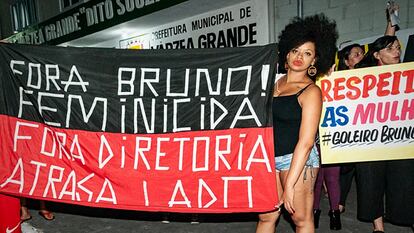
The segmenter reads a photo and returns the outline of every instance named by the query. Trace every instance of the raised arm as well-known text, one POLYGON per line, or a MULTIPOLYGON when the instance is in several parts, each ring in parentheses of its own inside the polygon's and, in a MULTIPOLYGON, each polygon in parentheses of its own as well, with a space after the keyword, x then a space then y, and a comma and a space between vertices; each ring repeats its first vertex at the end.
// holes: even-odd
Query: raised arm
POLYGON ((388 19, 386 29, 384 35, 394 36, 396 32, 398 25, 392 26, 390 21, 388 19))
POLYGON ((390 11, 391 13, 395 12, 398 12, 399 10, 399 6, 397 3, 393 2, 387 4, 386 13, 387 24, 386 29, 384 35, 387 35, 394 36, 396 32, 399 28, 398 24, 394 25, 394 26, 392 25, 390 11))

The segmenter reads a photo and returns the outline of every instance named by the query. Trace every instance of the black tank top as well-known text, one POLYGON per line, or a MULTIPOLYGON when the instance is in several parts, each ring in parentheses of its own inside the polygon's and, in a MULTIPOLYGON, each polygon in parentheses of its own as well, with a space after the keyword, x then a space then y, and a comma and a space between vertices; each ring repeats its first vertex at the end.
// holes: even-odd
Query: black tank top
POLYGON ((302 109, 297 99, 302 92, 312 84, 312 83, 301 89, 298 93, 291 95, 274 97, 272 109, 273 109, 273 130, 274 134, 275 156, 282 156, 293 152, 298 141, 302 113, 302 109))

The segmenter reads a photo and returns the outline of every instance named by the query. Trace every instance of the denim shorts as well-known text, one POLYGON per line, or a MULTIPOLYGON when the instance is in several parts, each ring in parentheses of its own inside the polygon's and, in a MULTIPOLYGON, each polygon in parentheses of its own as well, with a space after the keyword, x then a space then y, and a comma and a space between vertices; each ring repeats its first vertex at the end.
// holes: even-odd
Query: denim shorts
MULTIPOLYGON (((293 153, 289 154, 288 154, 281 156, 279 156, 275 157, 275 164, 276 170, 277 172, 289 170, 290 168, 293 153)), ((320 167, 320 163, 319 154, 317 149, 314 145, 305 164, 305 167, 312 168, 318 168, 320 167)))

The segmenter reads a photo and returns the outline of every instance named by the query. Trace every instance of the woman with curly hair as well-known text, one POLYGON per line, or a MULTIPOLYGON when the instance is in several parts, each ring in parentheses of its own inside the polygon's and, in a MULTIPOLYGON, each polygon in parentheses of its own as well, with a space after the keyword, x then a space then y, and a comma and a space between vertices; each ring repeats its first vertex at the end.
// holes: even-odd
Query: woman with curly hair
POLYGON ((279 70, 287 73, 277 81, 274 88, 273 111, 274 136, 276 168, 276 180, 280 200, 275 211, 260 214, 256 232, 275 232, 275 224, 280 215, 282 205, 289 212, 296 227, 296 232, 304 232, 309 233, 314 232, 313 211, 313 189, 319 166, 319 159, 318 154, 314 146, 320 118, 322 106, 321 90, 313 83, 318 75, 327 73, 333 63, 336 50, 337 31, 335 22, 331 21, 322 14, 302 18, 294 18, 279 35, 279 70))

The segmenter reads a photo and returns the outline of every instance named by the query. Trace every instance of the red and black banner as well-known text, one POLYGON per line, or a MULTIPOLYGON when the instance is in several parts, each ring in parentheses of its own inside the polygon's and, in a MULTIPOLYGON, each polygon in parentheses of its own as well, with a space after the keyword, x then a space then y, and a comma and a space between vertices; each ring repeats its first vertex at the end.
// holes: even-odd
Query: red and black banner
POLYGON ((234 212, 255 212, 272 210, 277 202, 274 167, 273 136, 271 110, 272 92, 277 52, 274 45, 244 48, 173 50, 142 50, 138 51, 94 48, 72 48, 7 44, 0 44, 0 193, 89 206, 151 211, 217 213, 234 212))

